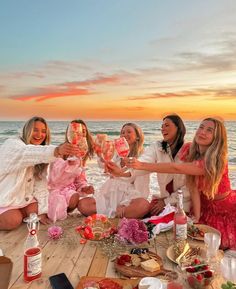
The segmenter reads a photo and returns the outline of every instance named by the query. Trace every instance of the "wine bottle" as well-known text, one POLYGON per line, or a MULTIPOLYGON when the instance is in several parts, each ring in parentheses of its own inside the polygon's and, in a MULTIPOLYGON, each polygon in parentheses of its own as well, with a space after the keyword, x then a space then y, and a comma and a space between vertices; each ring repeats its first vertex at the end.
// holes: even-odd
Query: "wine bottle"
POLYGON ((181 189, 179 189, 178 192, 178 198, 177 209, 174 216, 174 237, 175 241, 185 241, 187 238, 187 217, 184 211, 183 206, 183 193, 181 189))
POLYGON ((40 277, 41 277, 42 271, 42 255, 37 236, 37 231, 39 227, 39 219, 36 213, 31 213, 29 217, 24 219, 25 223, 27 221, 28 233, 24 246, 24 279, 27 283, 40 277))

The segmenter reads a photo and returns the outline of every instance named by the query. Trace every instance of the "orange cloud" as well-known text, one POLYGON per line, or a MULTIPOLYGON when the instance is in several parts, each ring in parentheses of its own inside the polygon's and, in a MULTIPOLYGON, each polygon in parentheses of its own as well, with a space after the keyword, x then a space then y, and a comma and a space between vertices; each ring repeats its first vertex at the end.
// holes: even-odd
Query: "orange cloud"
POLYGON ((164 99, 171 98, 177 98, 200 97, 204 96, 209 97, 213 100, 232 99, 236 98, 236 89, 234 88, 222 88, 216 89, 218 88, 212 89, 207 89, 196 89, 189 91, 175 92, 161 93, 157 93, 149 94, 144 96, 136 97, 130 97, 126 100, 144 100, 155 99, 166 98, 164 99))
POLYGON ((49 99, 62 97, 73 96, 86 95, 90 94, 88 90, 87 89, 83 89, 71 87, 67 87, 60 90, 58 89, 39 89, 39 91, 33 94, 17 96, 10 97, 13 99, 19 100, 22 101, 26 101, 34 99, 37 102, 44 101, 49 99))
POLYGON ((12 96, 9 98, 22 101, 26 101, 34 99, 36 102, 45 101, 49 99, 62 97, 88 95, 92 93, 93 92, 90 92, 88 88, 83 88, 85 87, 89 87, 95 85, 111 84, 120 82, 121 78, 117 75, 113 75, 108 77, 100 76, 98 77, 93 79, 82 81, 67 82, 62 84, 59 84, 55 86, 47 88, 41 88, 37 89, 34 93, 27 93, 23 95, 18 95, 12 96))

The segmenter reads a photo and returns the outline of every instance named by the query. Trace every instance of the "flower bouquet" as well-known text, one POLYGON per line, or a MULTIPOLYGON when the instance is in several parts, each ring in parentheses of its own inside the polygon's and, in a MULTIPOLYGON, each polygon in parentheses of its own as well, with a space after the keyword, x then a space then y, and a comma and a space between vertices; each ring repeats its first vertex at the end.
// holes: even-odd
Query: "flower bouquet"
POLYGON ((118 226, 118 231, 116 235, 116 237, 119 241, 124 243, 128 245, 129 244, 134 245, 141 244, 148 241, 148 231, 146 226, 144 222, 140 220, 134 219, 129 219, 123 218, 120 222, 118 226))
POLYGON ((85 218, 85 219, 83 224, 76 227, 76 231, 81 235, 81 237, 85 239, 98 241, 104 238, 108 238, 111 234, 115 232, 115 228, 113 227, 111 223, 108 219, 107 216, 99 214, 95 214, 85 218))

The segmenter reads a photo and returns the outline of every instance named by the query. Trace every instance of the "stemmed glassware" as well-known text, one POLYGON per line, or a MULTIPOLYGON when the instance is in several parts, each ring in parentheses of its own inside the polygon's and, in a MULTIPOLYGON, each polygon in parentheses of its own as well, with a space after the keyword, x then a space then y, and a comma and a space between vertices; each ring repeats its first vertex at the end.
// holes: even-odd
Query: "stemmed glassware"
POLYGON ((220 246, 221 241, 221 237, 220 234, 209 232, 204 234, 204 242, 206 246, 206 259, 207 263, 211 264, 216 273, 219 269, 218 267, 219 265, 219 264, 216 259, 217 253, 220 246))
POLYGON ((88 145, 86 137, 81 137, 83 138, 80 138, 78 143, 77 145, 79 149, 79 154, 82 159, 86 154, 88 151, 88 145))
POLYGON ((95 139, 94 142, 94 149, 95 153, 99 156, 97 157, 101 157, 102 151, 102 146, 103 142, 107 140, 107 134, 97 134, 95 139))
MULTIPOLYGON (((76 145, 80 148, 81 152, 81 156, 79 157, 83 157, 86 153, 88 149, 88 145, 85 137, 83 137, 83 125, 80 123, 73 122, 68 125, 68 126, 66 134, 68 142, 69 142, 72 144, 76 145)), ((68 160, 76 160, 79 159, 75 156, 70 156, 69 155, 68 160)))
POLYGON ((225 256, 221 261, 220 265, 221 271, 221 272, 223 276, 227 281, 236 282, 236 258, 232 257, 225 256))
POLYGON ((117 152, 118 155, 123 158, 128 156, 130 151, 129 145, 125 138, 126 137, 121 137, 119 138, 114 140, 115 148, 117 152))
MULTIPOLYGON (((119 138, 114 140, 115 148, 117 153, 121 158, 128 157, 128 156, 130 152, 130 148, 128 143, 126 139, 124 138, 126 137, 121 137, 119 138)), ((121 162, 121 166, 123 167, 122 170, 124 171, 128 169, 126 168, 128 167, 124 166, 124 163, 122 159, 121 162)))
POLYGON ((112 159, 114 155, 115 149, 114 141, 108 140, 107 140, 102 143, 102 151, 101 155, 103 159, 105 162, 105 171, 103 172, 107 173, 106 162, 111 161, 111 159, 112 159))

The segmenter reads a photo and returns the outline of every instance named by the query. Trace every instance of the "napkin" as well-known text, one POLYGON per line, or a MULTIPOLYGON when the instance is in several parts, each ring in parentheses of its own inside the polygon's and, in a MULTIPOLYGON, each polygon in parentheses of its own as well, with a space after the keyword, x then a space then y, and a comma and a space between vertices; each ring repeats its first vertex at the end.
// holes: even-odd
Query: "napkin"
POLYGON ((152 229, 152 231, 154 235, 156 235, 160 233, 162 231, 166 231, 172 228, 173 226, 174 221, 173 221, 176 208, 174 207, 169 204, 167 204, 162 212, 157 216, 153 216, 149 218, 143 219, 144 222, 149 222, 157 225, 152 229))

